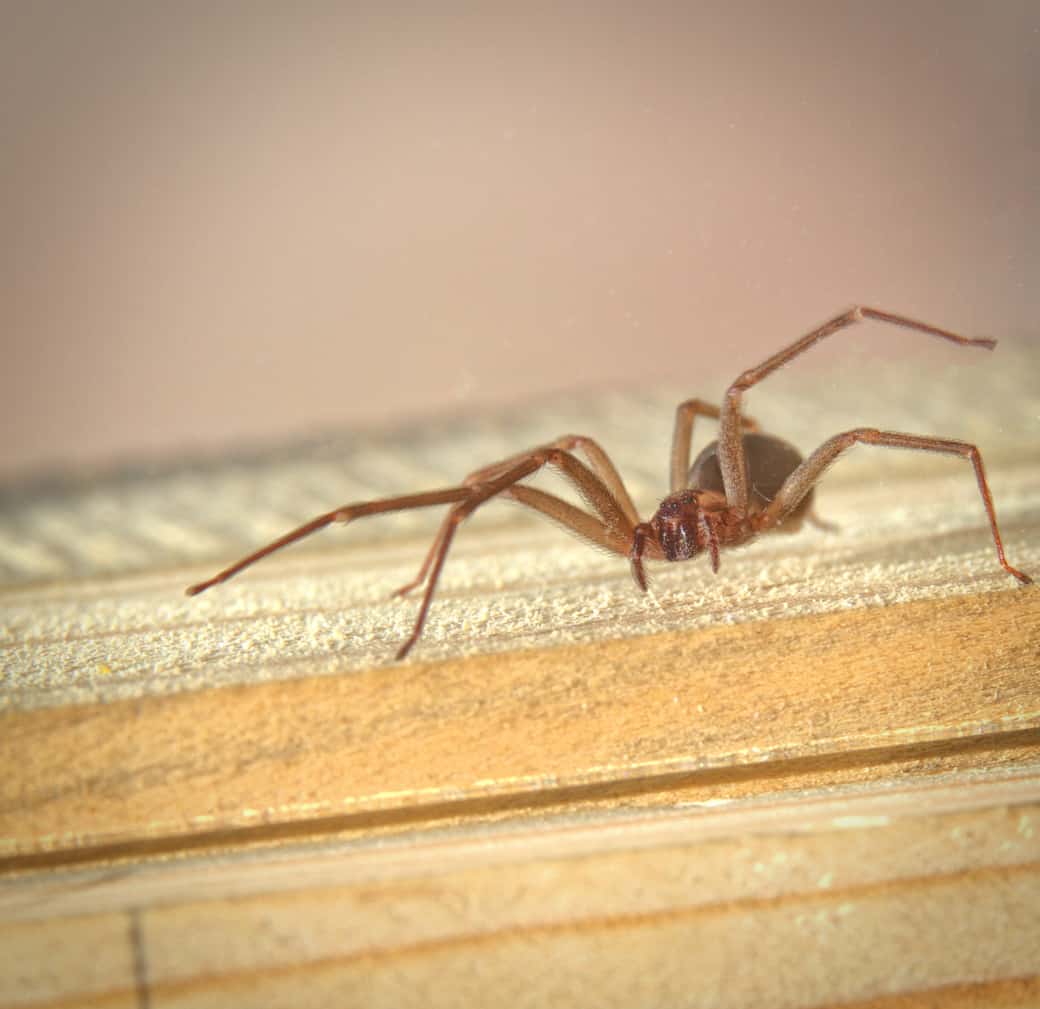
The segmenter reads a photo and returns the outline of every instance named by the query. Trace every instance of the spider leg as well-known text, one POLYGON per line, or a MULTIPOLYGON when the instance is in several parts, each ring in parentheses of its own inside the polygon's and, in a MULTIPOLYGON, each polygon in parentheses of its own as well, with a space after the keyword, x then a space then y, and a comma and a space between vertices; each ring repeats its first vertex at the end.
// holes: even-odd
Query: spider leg
POLYGON ((434 558, 439 550, 441 541, 446 533, 450 518, 447 516, 442 522, 434 539, 430 546, 417 574, 412 580, 399 587, 391 593, 391 598, 402 598, 424 582, 434 558))
MULTIPOLYGON (((609 549, 615 549, 604 540, 624 542, 625 548, 616 552, 626 553, 631 529, 640 519, 617 470, 597 443, 580 435, 564 435, 540 449, 531 450, 474 471, 466 477, 465 486, 480 487, 511 471, 541 451, 558 451, 559 458, 553 464, 574 483, 582 497, 587 500, 600 516, 600 522, 559 498, 531 488, 523 488, 524 492, 509 495, 571 528, 577 534, 609 549), (572 455, 568 448, 578 445, 604 473, 593 471, 572 455), (612 484, 619 488, 623 497, 619 497, 612 484)), ((404 596, 423 584, 452 522, 450 512, 444 520, 416 576, 394 592, 393 596, 404 596)))
MULTIPOLYGON (((516 484, 501 492, 502 495, 527 506, 555 521, 591 544, 626 557, 630 547, 630 539, 595 516, 589 514, 560 498, 524 484, 516 484)), ((450 523, 450 515, 441 526, 416 577, 393 593, 395 597, 403 596, 423 583, 450 523)))
POLYGON ((855 306, 804 336, 757 366, 742 373, 729 387, 721 411, 718 456, 727 502, 740 516, 747 513, 749 498, 741 434, 740 411, 742 394, 757 383, 819 342, 851 325, 869 318, 942 338, 963 346, 974 346, 992 349, 997 341, 987 338, 973 339, 903 316, 864 306, 855 306))
MULTIPOLYGON (((567 434, 555 439, 546 446, 572 452, 576 449, 581 450, 588 461, 589 466, 609 492, 614 502, 622 511, 630 524, 634 526, 641 520, 620 475, 603 448, 593 439, 583 435, 567 434)), ((529 456, 531 452, 524 452, 473 472, 466 477, 465 483, 480 483, 508 470, 513 465, 529 456)), ((604 514, 592 499, 588 501, 599 513, 604 514)), ((581 482, 577 487, 584 494, 581 482)))
POLYGON ((640 522, 639 514, 616 468, 603 448, 594 440, 585 436, 569 434, 555 440, 552 444, 557 447, 570 452, 576 448, 584 453, 592 469, 609 490, 614 500, 621 509, 630 525, 634 526, 640 522))
MULTIPOLYGON (((670 458, 670 487, 673 494, 685 489, 688 485, 694 416, 701 416, 718 420, 721 408, 695 398, 682 402, 677 406, 670 458)), ((758 424, 750 417, 740 416, 741 431, 758 431, 758 424)))
MULTIPOLYGON (((468 486, 479 486, 496 479, 541 451, 559 449, 567 455, 557 466, 563 475, 571 479, 581 495, 602 518, 602 526, 608 530, 622 530, 627 545, 629 531, 641 520, 619 474, 604 450, 593 439, 578 435, 564 435, 541 448, 518 454, 470 473, 463 483, 468 486), (572 448, 580 448, 590 461, 588 468, 570 453, 572 448)), ((391 594, 396 597, 404 596, 424 582, 452 519, 450 513, 445 519, 416 577, 391 594)), ((599 535, 587 536, 580 527, 585 520, 595 521, 578 509, 573 509, 574 514, 584 517, 579 519, 573 516, 569 522, 563 516, 566 512, 561 508, 559 521, 597 544, 599 535)), ((555 514, 532 505, 552 518, 556 518, 555 514)))
MULTIPOLYGON (((551 444, 479 471, 473 476, 483 478, 481 482, 468 485, 469 496, 452 507, 445 519, 416 583, 425 579, 426 588, 412 632, 397 653, 397 660, 403 659, 421 635, 444 563, 459 524, 485 502, 501 493, 521 490, 517 498, 537 508, 536 503, 553 507, 557 521, 574 520, 581 511, 550 495, 537 496, 542 492, 524 493, 532 488, 514 488, 515 484, 547 465, 551 465, 572 480, 582 495, 602 515, 602 525, 608 534, 630 537, 633 527, 603 481, 587 466, 568 451, 551 444)), ((592 525, 582 521, 581 528, 571 526, 584 535, 595 531, 592 525)))
POLYGON ((858 428, 835 436, 825 442, 790 475, 760 517, 760 528, 764 530, 781 523, 798 505, 827 469, 841 453, 858 443, 926 451, 960 456, 968 460, 973 467, 1001 567, 1024 584, 1032 583, 1032 579, 1007 561, 981 456, 976 446, 960 441, 865 428, 858 428))
POLYGON ((590 543, 622 556, 627 556, 630 546, 631 537, 612 527, 600 519, 581 510, 563 499, 527 485, 517 484, 504 491, 504 495, 541 513, 590 543))
POLYGON ((335 522, 347 523, 363 516, 457 502, 466 499, 471 493, 470 488, 462 486, 440 490, 351 504, 316 517, 236 562, 209 579, 191 586, 186 591, 186 595, 195 595, 217 584, 227 580, 242 570, 274 552, 315 532, 335 522))

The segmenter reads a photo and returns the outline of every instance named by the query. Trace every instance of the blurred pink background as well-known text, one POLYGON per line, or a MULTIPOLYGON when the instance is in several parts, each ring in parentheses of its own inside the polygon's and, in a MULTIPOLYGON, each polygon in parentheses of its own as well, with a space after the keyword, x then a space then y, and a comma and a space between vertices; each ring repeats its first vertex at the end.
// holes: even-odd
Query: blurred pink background
MULTIPOLYGON (((456 4, 188 3, 103 2, 7 4, 0 43, 2 266, 1 475, 48 466, 208 451, 326 429, 512 404, 563 390, 685 382, 699 394, 698 375, 741 368, 857 300, 972 333, 1034 340, 1038 323, 1040 5, 1031 0, 843 3, 456 4)), ((891 354, 901 342, 889 333, 880 344, 891 354)), ((840 351, 820 349, 819 368, 840 351)))

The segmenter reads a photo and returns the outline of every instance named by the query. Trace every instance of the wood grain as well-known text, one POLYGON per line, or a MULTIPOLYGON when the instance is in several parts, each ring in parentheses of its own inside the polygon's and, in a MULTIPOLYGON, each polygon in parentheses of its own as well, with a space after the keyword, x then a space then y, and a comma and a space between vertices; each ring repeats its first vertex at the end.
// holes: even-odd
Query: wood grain
POLYGON ((481 830, 461 826, 432 837, 329 845, 221 859, 179 860, 73 873, 65 880, 23 878, 0 888, 4 948, 17 953, 17 972, 0 994, 9 1005, 141 1004, 194 1007, 222 1005, 452 1006, 502 1000, 511 1005, 820 1006, 914 992, 912 1004, 1007 1005, 1034 1005, 1040 982, 1040 779, 1035 772, 1008 777, 759 803, 481 830))
POLYGON ((1040 593, 1032 590, 909 604, 897 607, 513 654, 505 662, 479 657, 401 670, 386 668, 339 678, 316 677, 102 704, 9 713, 0 740, 0 765, 20 769, 0 786, 3 850, 7 859, 55 851, 72 851, 244 829, 264 835, 275 825, 376 823, 389 811, 446 810, 523 804, 527 795, 561 804, 596 789, 610 793, 716 780, 721 769, 726 786, 757 764, 764 768, 765 789, 786 768, 820 777, 851 762, 885 764, 894 759, 925 755, 936 743, 969 752, 986 736, 989 751, 1040 743, 1040 698, 1036 662, 1040 649, 1040 593))

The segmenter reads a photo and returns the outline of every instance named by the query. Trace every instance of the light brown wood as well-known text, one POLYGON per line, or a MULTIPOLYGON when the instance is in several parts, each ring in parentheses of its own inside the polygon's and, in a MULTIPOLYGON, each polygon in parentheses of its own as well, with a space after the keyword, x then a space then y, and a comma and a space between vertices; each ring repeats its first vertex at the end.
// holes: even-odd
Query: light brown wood
POLYGON ((660 789, 692 789, 700 797, 773 789, 789 773, 811 786, 890 773, 890 764, 943 754, 943 762, 990 765, 1040 745, 1040 591, 1023 590, 849 612, 512 654, 505 660, 484 656, 400 669, 393 666, 342 677, 312 677, 98 704, 11 712, 2 719, 0 766, 19 769, 0 783, 2 846, 9 865, 54 852, 61 858, 159 845, 166 851, 198 837, 219 840, 232 829, 244 840, 473 814, 495 809, 637 799, 660 789))
POLYGON ((5 1005, 147 1004, 157 1006, 395 1006, 508 1005, 822 1006, 901 993, 905 1004, 1006 1005, 1035 1005, 1040 985, 1040 774, 1030 773, 875 791, 623 816, 484 830, 457 828, 432 837, 330 845, 247 856, 159 862, 11 881, 0 890, 3 947, 17 967, 0 979, 0 998, 5 1005))
MULTIPOLYGON (((12 583, 1 591, 5 685, 0 736, 0 1005, 486 1005, 863 1005, 1040 1005, 1040 588, 1019 588, 998 569, 968 468, 875 457, 830 482, 819 508, 842 532, 775 536, 725 557, 718 579, 697 565, 654 568, 654 593, 638 595, 621 565, 545 527, 513 518, 478 520, 458 542, 425 638, 408 664, 389 661, 413 617, 414 603, 386 602, 389 590, 412 577, 426 546, 418 525, 389 525, 388 539, 328 553, 328 541, 280 557, 196 601, 182 598, 183 586, 211 571, 182 557, 133 569, 134 536, 118 544, 96 534, 87 577, 12 583)), ((1040 442, 1009 422, 1003 438, 983 447, 1011 560, 1040 574, 1040 442)), ((27 570, 58 561, 45 542, 20 541, 9 555, 27 570)), ((930 428, 963 437, 954 415, 930 428)), ((641 430, 622 410, 616 430, 641 430)))

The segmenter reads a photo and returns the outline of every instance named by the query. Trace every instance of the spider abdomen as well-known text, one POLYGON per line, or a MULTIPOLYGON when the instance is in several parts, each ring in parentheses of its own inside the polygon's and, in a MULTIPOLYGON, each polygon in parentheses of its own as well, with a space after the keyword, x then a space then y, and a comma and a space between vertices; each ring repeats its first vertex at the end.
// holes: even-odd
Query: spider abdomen
MULTIPOLYGON (((749 496, 749 507, 751 512, 761 511, 772 501, 787 478, 804 461, 801 453, 789 443, 777 437, 756 432, 749 432, 742 435, 749 496)), ((702 450, 691 465, 687 482, 689 487, 726 494, 717 453, 718 441, 713 441, 702 450)), ((811 490, 784 523, 790 528, 796 528, 811 506, 812 494, 811 490)))

